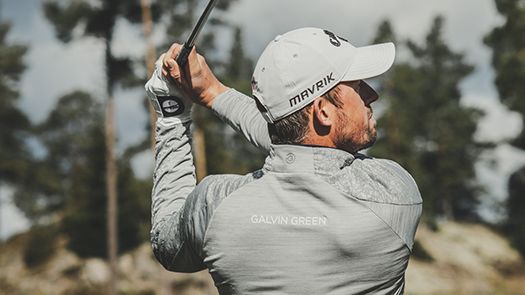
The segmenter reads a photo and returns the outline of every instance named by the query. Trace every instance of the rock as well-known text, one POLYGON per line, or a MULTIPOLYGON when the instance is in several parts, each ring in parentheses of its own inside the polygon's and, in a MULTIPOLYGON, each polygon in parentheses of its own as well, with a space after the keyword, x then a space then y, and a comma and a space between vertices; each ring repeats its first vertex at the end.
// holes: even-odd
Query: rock
POLYGON ((434 262, 423 262, 411 258, 406 275, 406 292, 412 294, 493 294, 506 280, 499 270, 500 265, 518 265, 522 263, 519 253, 511 247, 506 239, 484 226, 475 224, 465 224, 450 222, 445 222, 439 225, 439 231, 432 231, 423 225, 419 227, 416 238, 427 252, 434 258, 434 262))
POLYGON ((110 271, 109 267, 106 262, 100 259, 89 259, 85 261, 84 266, 81 272, 81 279, 90 285, 100 286, 108 283, 110 278, 110 271))

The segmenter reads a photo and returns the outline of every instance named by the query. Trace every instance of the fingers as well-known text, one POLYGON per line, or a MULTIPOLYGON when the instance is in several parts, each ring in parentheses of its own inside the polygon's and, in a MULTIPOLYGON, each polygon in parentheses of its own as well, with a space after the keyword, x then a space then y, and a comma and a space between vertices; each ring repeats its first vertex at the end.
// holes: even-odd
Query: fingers
POLYGON ((200 65, 198 57, 199 55, 196 50, 196 47, 194 46, 191 51, 188 57, 187 68, 191 71, 189 72, 193 74, 194 70, 198 70, 200 69, 200 65))
MULTIPOLYGON (((159 59, 161 60, 160 68, 163 76, 166 76, 167 74, 167 72, 164 67, 164 61, 166 54, 167 53, 163 53, 163 55, 162 53, 159 59)), ((160 65, 156 64, 156 68, 157 67, 160 65)))
POLYGON ((189 88, 192 88, 194 79, 198 79, 202 73, 202 62, 203 58, 197 52, 194 46, 187 57, 187 61, 184 65, 183 68, 178 64, 177 59, 178 55, 181 51, 183 49, 182 45, 175 44, 166 55, 165 66, 166 70, 168 74, 176 83, 180 83, 189 88))
POLYGON ((182 45, 175 43, 169 49, 162 57, 162 75, 172 82, 175 87, 195 102, 205 106, 210 106, 214 98, 219 94, 223 92, 227 89, 215 76, 209 67, 204 57, 198 53, 195 47, 191 50, 188 56, 188 60, 183 69, 180 68, 176 60, 182 49, 182 45))
POLYGON ((177 43, 173 43, 169 49, 166 54, 168 58, 175 59, 178 55, 182 48, 182 45, 177 43))
POLYGON ((182 48, 182 45, 178 44, 179 43, 174 43, 170 48, 164 55, 163 61, 163 65, 162 74, 167 77, 167 76, 172 75, 175 79, 179 77, 180 77, 180 70, 175 60, 182 48))

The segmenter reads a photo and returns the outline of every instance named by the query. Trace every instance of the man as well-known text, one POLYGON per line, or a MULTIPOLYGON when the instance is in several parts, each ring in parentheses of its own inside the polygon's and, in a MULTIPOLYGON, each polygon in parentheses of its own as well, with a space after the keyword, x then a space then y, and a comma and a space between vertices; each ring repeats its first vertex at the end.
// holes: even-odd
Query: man
POLYGON ((313 28, 304 28, 289 32, 272 40, 257 62, 252 81, 253 99, 221 84, 209 69, 204 59, 194 51, 190 54, 187 67, 182 71, 174 61, 181 47, 176 44, 158 61, 156 72, 145 87, 160 117, 157 123, 157 143, 152 206, 152 243, 155 256, 169 271, 194 272, 208 268, 221 294, 402 294, 404 289, 404 276, 422 209, 420 194, 412 177, 397 164, 391 161, 367 157, 357 152, 375 143, 376 123, 372 115, 371 103, 378 98, 377 93, 362 80, 380 75, 391 67, 396 52, 392 43, 356 48, 345 39, 325 30, 313 28), (263 169, 247 175, 226 175, 208 176, 196 187, 190 141, 190 113, 191 103, 189 99, 208 107, 254 144, 268 151, 269 155, 263 169), (183 98, 173 96, 177 89, 185 94, 183 98))

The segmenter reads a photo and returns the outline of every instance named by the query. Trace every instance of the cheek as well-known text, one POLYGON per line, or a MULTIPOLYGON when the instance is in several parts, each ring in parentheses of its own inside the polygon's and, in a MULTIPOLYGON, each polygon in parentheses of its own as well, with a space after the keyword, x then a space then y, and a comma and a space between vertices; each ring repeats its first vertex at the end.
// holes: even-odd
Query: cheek
POLYGON ((368 126, 370 123, 371 119, 369 115, 369 113, 366 108, 362 108, 358 111, 360 112, 356 112, 356 120, 360 120, 358 121, 364 126, 368 126))
POLYGON ((369 117, 369 113, 367 108, 364 104, 360 98, 358 99, 353 100, 347 105, 347 109, 345 111, 354 122, 358 124, 358 126, 364 124, 368 125, 369 117))
POLYGON ((361 111, 357 106, 353 109, 350 107, 340 110, 339 114, 340 122, 344 122, 346 128, 350 128, 357 132, 368 125, 368 113, 361 111))

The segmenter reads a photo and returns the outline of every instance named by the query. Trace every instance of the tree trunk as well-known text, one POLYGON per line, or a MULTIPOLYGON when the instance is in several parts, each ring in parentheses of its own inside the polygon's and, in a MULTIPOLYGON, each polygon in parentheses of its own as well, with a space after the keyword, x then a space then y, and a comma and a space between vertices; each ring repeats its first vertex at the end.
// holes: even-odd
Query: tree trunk
POLYGON ((200 182, 203 178, 207 176, 207 165, 206 161, 205 142, 205 138, 204 133, 201 128, 195 127, 193 134, 193 143, 195 147, 195 163, 196 167, 197 181, 200 182))
MULTIPOLYGON (((151 39, 153 24, 152 20, 150 4, 149 0, 141 0, 142 17, 143 23, 143 28, 145 39, 147 45, 146 62, 148 77, 151 77, 155 67, 156 55, 156 51, 151 39)), ((157 116, 155 111, 150 103, 146 101, 149 109, 150 117, 150 141, 151 149, 154 150, 155 146, 155 131, 157 116)))
POLYGON ((107 95, 105 119, 106 169, 106 185, 107 207, 107 248, 108 262, 110 269, 110 279, 108 289, 108 295, 117 295, 117 290, 118 270, 117 266, 118 252, 118 215, 117 170, 117 165, 115 153, 115 137, 116 125, 114 117, 114 95, 113 97, 114 78, 112 75, 113 58, 111 50, 112 31, 108 31, 108 34, 105 39, 106 79, 106 91, 107 95))
POLYGON ((3 242, 3 226, 2 222, 3 214, 2 216, 3 204, 3 190, 1 182, 0 185, 0 244, 4 243, 3 242))
POLYGON ((115 132, 114 113, 114 99, 110 96, 107 101, 106 110, 105 130, 106 142, 106 182, 107 204, 107 248, 110 271, 109 294, 112 295, 117 295, 117 280, 118 271, 117 267, 118 231, 117 215, 118 217, 117 198, 117 172, 116 161, 114 151, 115 132))
MULTIPOLYGON (((146 59, 145 58, 148 78, 152 76, 155 68, 156 56, 157 55, 155 47, 151 40, 153 26, 150 3, 150 0, 141 0, 141 9, 142 13, 143 29, 145 40, 147 46, 146 59)), ((157 115, 152 105, 146 96, 146 103, 149 109, 150 121, 150 135, 149 133, 151 151, 155 151, 155 143, 156 125, 157 115)), ((158 276, 159 285, 161 286, 160 291, 160 295, 167 295, 171 293, 170 276, 168 272, 162 271, 158 276)))

